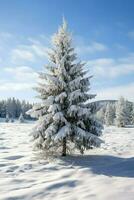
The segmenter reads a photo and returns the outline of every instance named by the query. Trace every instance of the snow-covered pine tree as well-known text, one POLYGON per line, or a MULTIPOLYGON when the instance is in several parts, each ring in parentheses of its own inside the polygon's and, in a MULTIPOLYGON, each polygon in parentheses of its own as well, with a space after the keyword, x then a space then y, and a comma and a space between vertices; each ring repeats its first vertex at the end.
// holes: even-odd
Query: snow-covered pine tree
POLYGON ((16 112, 16 103, 15 98, 9 98, 7 101, 7 105, 6 108, 7 106, 6 110, 9 114, 11 118, 15 118, 16 112))
POLYGON ((3 99, 1 102, 0 100, 0 105, 1 103, 0 108, 0 117, 2 118, 6 118, 6 112, 7 114, 6 109, 6 103, 3 99))
POLYGON ((91 76, 86 76, 86 71, 83 70, 84 64, 80 62, 77 62, 77 58, 72 45, 72 39, 67 29, 67 24, 63 19, 63 25, 59 28, 58 32, 54 35, 52 39, 53 47, 49 53, 49 60, 50 62, 48 66, 46 66, 47 71, 40 73, 40 78, 41 80, 38 87, 35 89, 39 92, 39 96, 42 100, 42 103, 34 106, 32 110, 29 111, 29 114, 33 117, 39 118, 37 125, 34 129, 33 136, 35 140, 38 147, 46 151, 51 152, 60 151, 64 157, 65 156, 68 148, 71 144, 82 153, 83 153, 85 149, 89 149, 94 146, 99 147, 102 141, 98 136, 101 136, 102 125, 93 118, 93 114, 90 112, 91 108, 86 107, 86 102, 91 99, 95 97, 95 95, 89 94, 89 89, 90 81, 91 76))
POLYGON ((133 102, 132 109, 132 122, 131 122, 134 126, 134 104, 133 102))
POLYGON ((103 105, 102 109, 101 107, 96 114, 97 119, 103 124, 105 123, 105 118, 104 118, 106 110, 106 109, 103 105))
POLYGON ((108 103, 106 107, 105 118, 105 123, 107 126, 115 124, 114 123, 115 113, 114 108, 112 104, 108 103))
POLYGON ((132 103, 127 100, 126 101, 126 125, 131 125, 132 121, 132 112, 133 108, 131 107, 133 107, 132 103))
POLYGON ((20 123, 24 123, 24 117, 22 113, 21 113, 19 117, 19 121, 20 123))
POLYGON ((10 118, 9 119, 9 114, 7 112, 5 122, 9 122, 10 118))
POLYGON ((125 127, 127 121, 126 116, 126 102, 124 98, 122 97, 121 96, 117 103, 116 108, 116 125, 119 127, 125 127))

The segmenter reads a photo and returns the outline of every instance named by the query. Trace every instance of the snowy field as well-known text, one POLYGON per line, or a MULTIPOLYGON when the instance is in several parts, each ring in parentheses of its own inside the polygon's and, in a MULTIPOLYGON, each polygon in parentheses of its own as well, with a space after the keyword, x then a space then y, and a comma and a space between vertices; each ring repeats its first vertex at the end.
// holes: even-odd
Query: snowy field
POLYGON ((122 129, 113 127, 105 128, 103 138, 105 140, 105 144, 99 149, 95 149, 88 152, 83 156, 69 156, 65 158, 54 160, 49 162, 40 158, 37 161, 35 153, 32 150, 29 134, 34 124, 0 123, 0 200, 77 200, 134 200, 134 159, 133 155, 134 151, 134 128, 126 128, 122 129))

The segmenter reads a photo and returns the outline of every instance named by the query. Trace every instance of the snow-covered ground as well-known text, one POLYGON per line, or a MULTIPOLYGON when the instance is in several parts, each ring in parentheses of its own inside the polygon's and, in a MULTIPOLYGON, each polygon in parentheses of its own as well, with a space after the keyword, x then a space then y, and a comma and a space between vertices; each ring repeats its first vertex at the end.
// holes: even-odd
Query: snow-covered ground
POLYGON ((58 200, 134 200, 134 159, 133 155, 134 151, 134 128, 126 128, 122 129, 113 127, 105 128, 103 138, 105 142, 100 149, 95 149, 88 152, 83 156, 70 156, 49 162, 40 158, 38 160, 32 149, 29 134, 34 125, 32 124, 0 123, 0 200, 53 200, 51 199, 58 200))

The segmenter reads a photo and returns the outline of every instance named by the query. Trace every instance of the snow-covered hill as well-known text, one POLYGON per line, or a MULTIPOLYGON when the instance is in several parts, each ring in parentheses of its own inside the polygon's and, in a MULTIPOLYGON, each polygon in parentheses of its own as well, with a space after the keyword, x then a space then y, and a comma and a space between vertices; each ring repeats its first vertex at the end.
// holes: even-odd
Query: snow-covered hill
POLYGON ((0 200, 49 200, 53 199, 58 200, 107 200, 134 200, 134 159, 133 155, 134 149, 134 128, 124 128, 124 129, 112 127, 104 129, 104 133, 103 138, 105 142, 100 149, 95 149, 88 152, 83 156, 77 155, 54 160, 50 162, 37 157, 35 153, 32 150, 32 145, 29 134, 34 125, 30 124, 4 123, 0 123, 0 200))

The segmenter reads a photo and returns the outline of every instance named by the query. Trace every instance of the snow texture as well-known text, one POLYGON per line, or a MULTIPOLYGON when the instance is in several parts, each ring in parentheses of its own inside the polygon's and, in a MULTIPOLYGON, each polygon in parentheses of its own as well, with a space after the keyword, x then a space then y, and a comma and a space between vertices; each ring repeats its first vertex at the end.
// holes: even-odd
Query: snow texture
POLYGON ((103 144, 101 148, 88 151, 84 156, 76 155, 69 156, 65 158, 58 158, 51 160, 44 159, 43 155, 36 155, 35 151, 32 151, 31 142, 30 143, 31 138, 29 134, 35 125, 33 124, 28 124, 12 123, 0 123, 0 199, 3 200, 45 200, 49 200, 53 199, 58 200, 99 200, 133 200, 134 192, 134 159, 133 155, 134 149, 134 128, 127 128, 105 127, 102 139, 105 140, 105 144, 103 144))

